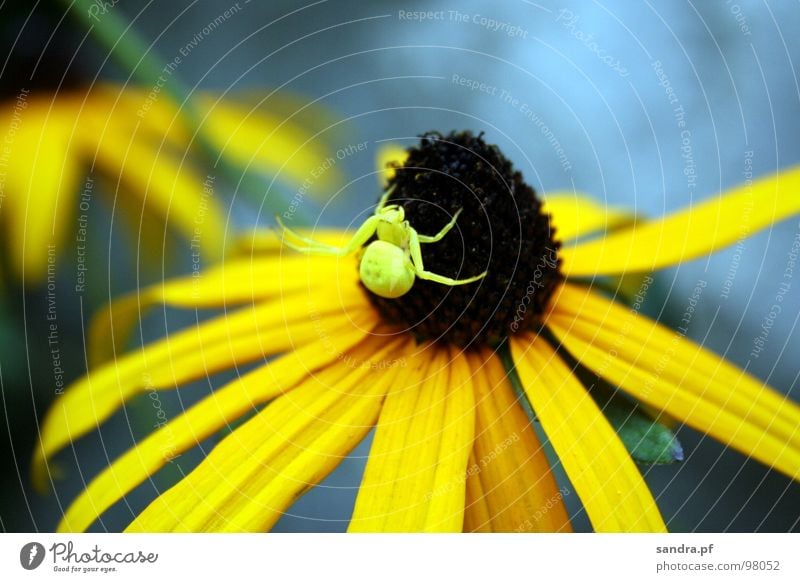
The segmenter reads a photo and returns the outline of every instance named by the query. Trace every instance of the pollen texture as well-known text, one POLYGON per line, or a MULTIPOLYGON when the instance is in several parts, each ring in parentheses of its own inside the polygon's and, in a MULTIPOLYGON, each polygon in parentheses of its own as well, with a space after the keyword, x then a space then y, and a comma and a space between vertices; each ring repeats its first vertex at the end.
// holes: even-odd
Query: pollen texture
POLYGON ((462 132, 445 135, 425 133, 417 147, 411 148, 404 164, 398 167, 387 187, 394 188, 388 202, 401 205, 411 226, 423 235, 435 235, 462 209, 454 228, 439 242, 421 245, 425 270, 456 279, 467 278, 487 271, 486 277, 469 285, 451 286, 417 279, 408 293, 397 299, 387 299, 367 291, 371 301, 386 321, 403 326, 421 339, 453 343, 463 347, 495 344, 514 332, 536 327, 560 279, 558 250, 549 216, 544 214, 534 191, 495 146, 486 144, 480 135, 462 132))

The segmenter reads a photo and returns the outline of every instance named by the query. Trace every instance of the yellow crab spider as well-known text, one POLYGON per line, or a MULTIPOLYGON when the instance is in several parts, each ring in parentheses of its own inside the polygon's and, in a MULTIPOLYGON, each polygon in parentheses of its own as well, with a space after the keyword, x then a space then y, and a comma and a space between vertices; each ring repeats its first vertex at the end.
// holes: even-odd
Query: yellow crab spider
POLYGON ((283 232, 286 246, 303 253, 344 257, 357 251, 376 234, 378 239, 370 243, 361 256, 359 271, 360 279, 369 290, 382 297, 392 299, 400 297, 410 291, 416 278, 451 286, 462 285, 474 282, 486 276, 486 271, 476 276, 457 280, 424 270, 421 248, 421 244, 437 243, 454 227, 461 210, 457 211, 449 223, 434 236, 420 235, 406 219, 403 207, 395 204, 386 205, 391 189, 382 197, 373 215, 366 220, 344 247, 330 246, 302 236, 292 231, 276 215, 276 219, 283 232), (289 234, 297 243, 286 239, 289 234))

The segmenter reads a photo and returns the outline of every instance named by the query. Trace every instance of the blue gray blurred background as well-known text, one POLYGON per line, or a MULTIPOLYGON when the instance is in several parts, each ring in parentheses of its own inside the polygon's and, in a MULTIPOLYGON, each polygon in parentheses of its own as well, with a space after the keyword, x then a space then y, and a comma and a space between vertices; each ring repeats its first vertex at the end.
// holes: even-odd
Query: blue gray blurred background
MULTIPOLYGON (((632 209, 650 217, 695 203, 752 177, 800 163, 800 87, 796 63, 800 62, 800 5, 790 2, 323 1, 305 5, 287 1, 119 2, 112 9, 123 14, 148 40, 165 64, 192 44, 177 73, 190 87, 219 89, 235 95, 279 89, 303 95, 335 112, 336 123, 321 129, 336 149, 366 141, 367 148, 338 162, 348 180, 338 192, 318 193, 325 203, 308 209, 311 220, 327 225, 348 225, 374 204, 379 194, 375 175, 375 152, 386 141, 410 144, 418 134, 430 130, 470 129, 499 145, 538 192, 585 191, 604 203, 632 209)), ((776 294, 800 223, 794 217, 708 260, 690 262, 657 275, 657 290, 649 295, 645 310, 665 323, 678 323, 699 280, 705 285, 688 334, 797 400, 800 397, 800 281, 791 288, 758 359, 750 356, 776 294)), ((800 491, 797 484, 689 429, 678 430, 688 459, 679 466, 643 467, 671 531, 789 531, 798 528, 800 491)), ((134 404, 97 435, 84 438, 62 458, 66 481, 56 494, 42 498, 32 493, 25 473, 32 435, 9 429, 12 453, 3 456, 21 469, 5 471, 1 521, 6 530, 53 530, 64 507, 82 487, 83 482, 148 429, 148 421, 130 430, 114 430, 133 421, 137 405, 148 413, 149 403, 134 404)), ((301 498, 275 528, 278 531, 344 531, 370 444, 365 442, 321 485, 301 498)), ((95 527, 97 531, 121 529, 156 494, 199 460, 199 454, 185 455, 110 511, 95 527)), ((105 59, 105 52, 89 40, 75 47, 76 62, 84 77, 127 80, 129 74, 105 59)), ((230 192, 241 225, 265 221, 258 204, 230 192)), ((173 416, 193 398, 164 395, 164 408, 173 416)), ((573 494, 567 497, 578 530, 589 528, 573 494)))

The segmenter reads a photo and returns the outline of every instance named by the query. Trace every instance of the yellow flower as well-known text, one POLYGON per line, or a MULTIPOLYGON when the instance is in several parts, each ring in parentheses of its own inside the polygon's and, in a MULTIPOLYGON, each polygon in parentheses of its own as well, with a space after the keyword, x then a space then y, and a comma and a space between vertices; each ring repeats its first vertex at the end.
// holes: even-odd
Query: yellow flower
MULTIPOLYGON (((800 167, 768 176, 659 219, 631 223, 627 213, 610 211, 580 195, 548 196, 542 207, 497 149, 468 134, 428 135, 393 177, 391 203, 403 204, 412 227, 433 235, 457 209, 463 209, 451 234, 425 248, 426 265, 462 278, 487 267, 485 280, 453 287, 418 280, 407 296, 390 300, 370 294, 358 281, 357 259, 292 253, 264 235, 252 236, 250 253, 204 272, 203 277, 179 279, 146 290, 111 307, 95 324, 94 337, 106 339, 93 357, 99 364, 60 397, 47 416, 34 464, 34 481, 44 489, 50 477, 48 460, 69 443, 97 427, 128 400, 146 391, 173 389, 205 376, 257 361, 262 365, 221 387, 143 440, 98 475, 65 512, 58 530, 84 530, 107 509, 174 458, 251 412, 255 414, 221 441, 192 472, 154 500, 129 526, 128 531, 268 531, 297 498, 322 480, 375 427, 374 439, 350 524, 350 531, 569 531, 572 527, 540 439, 548 439, 596 531, 665 531, 665 522, 633 459, 599 406, 575 374, 574 360, 649 408, 698 430, 796 480, 800 475, 800 407, 753 377, 691 341, 592 289, 586 279, 651 271, 710 254, 739 239, 744 219, 752 233, 800 212, 800 167), (109 329, 129 328, 143 307, 159 302, 174 308, 219 307, 231 311, 110 361, 109 329), (532 424, 511 384, 521 386, 537 418, 532 424), (509 355, 516 370, 500 361, 509 355)), ((353 233, 314 231, 316 241, 342 247, 353 233)))
MULTIPOLYGON (((178 109, 165 97, 139 89, 125 88, 105 84, 83 93, 34 96, 26 92, 0 107, 0 118, 6 133, 0 159, 0 217, 13 270, 31 284, 42 280, 47 272, 48 261, 78 229, 76 215, 89 208, 99 190, 112 195, 117 215, 130 221, 134 232, 159 227, 158 237, 141 236, 142 243, 162 240, 165 223, 189 240, 197 236, 200 228, 205 260, 221 258, 226 222, 223 202, 215 198, 214 180, 209 180, 206 171, 191 164, 187 150, 198 137, 181 120, 178 109), (88 169, 92 169, 89 182, 81 183, 88 169)), ((314 132, 290 116, 300 108, 296 101, 293 111, 288 105, 289 97, 269 99, 270 112, 204 92, 195 98, 205 132, 218 150, 241 166, 284 177, 289 183, 301 184, 325 157, 325 150, 314 142, 314 132)), ((340 177, 336 169, 321 176, 317 186, 333 187, 340 177)))

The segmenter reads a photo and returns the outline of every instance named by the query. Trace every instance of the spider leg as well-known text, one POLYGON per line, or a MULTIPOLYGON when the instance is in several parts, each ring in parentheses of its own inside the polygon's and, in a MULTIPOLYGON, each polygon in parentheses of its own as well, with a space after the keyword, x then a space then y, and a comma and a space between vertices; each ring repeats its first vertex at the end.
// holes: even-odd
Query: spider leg
POLYGON ((421 279, 427 280, 446 285, 451 286, 461 285, 471 283, 481 279, 487 275, 487 270, 476 276, 464 279, 455 279, 437 274, 424 270, 424 266, 421 251, 419 236, 413 228, 409 228, 409 249, 416 276, 421 279))
POLYGON ((284 231, 284 233, 288 233, 306 244, 307 246, 299 245, 284 238, 283 243, 290 248, 302 253, 336 256, 346 256, 354 252, 370 239, 376 231, 380 218, 373 215, 362 224, 347 244, 343 247, 336 247, 317 242, 312 239, 301 236, 285 227, 280 218, 276 217, 278 223, 284 231))
POLYGON ((284 239, 282 242, 283 245, 296 251, 302 253, 326 256, 343 256, 342 249, 326 245, 306 246, 300 245, 284 239))
POLYGON ((454 215, 450 222, 442 228, 440 232, 433 236, 423 235, 418 234, 418 238, 420 243, 434 243, 440 241, 455 225, 458 217, 463 209, 459 209, 454 215))
MULTIPOLYGON (((326 245, 308 237, 303 236, 286 227, 279 215, 275 215, 275 219, 280 227, 285 237, 287 234, 311 247, 321 247, 336 248, 329 245, 326 245)), ((298 247, 297 243, 291 243, 288 241, 283 241, 292 248, 298 247)))
POLYGON ((416 276, 421 279, 430 281, 450 286, 455 286, 467 284, 477 281, 486 276, 487 271, 485 271, 479 275, 464 279, 455 279, 447 277, 426 271, 417 271, 416 276))
POLYGON ((375 214, 377 214, 383 209, 387 202, 389 197, 394 190, 396 185, 392 185, 382 196, 380 199, 375 211, 375 214))

